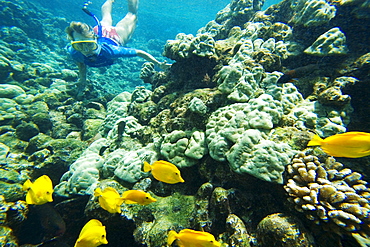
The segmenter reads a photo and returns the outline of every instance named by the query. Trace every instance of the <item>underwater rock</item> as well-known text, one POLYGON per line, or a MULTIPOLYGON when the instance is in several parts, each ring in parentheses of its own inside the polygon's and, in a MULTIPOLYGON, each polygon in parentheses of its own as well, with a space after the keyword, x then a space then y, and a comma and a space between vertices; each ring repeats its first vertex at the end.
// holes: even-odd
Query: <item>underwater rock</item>
POLYGON ((144 244, 147 246, 166 246, 167 242, 167 235, 169 229, 177 231, 180 229, 189 228, 189 222, 188 222, 194 207, 194 197, 180 194, 178 193, 174 193, 170 196, 162 197, 156 202, 149 205, 145 208, 139 211, 135 219, 137 223, 137 227, 134 231, 134 236, 137 242, 137 243, 144 244))
POLYGON ((37 126, 40 131, 40 132, 45 133, 52 129, 53 125, 51 118, 49 114, 44 112, 40 112, 33 115, 32 115, 31 119, 37 126))
POLYGON ((316 246, 312 236, 303 225, 299 219, 295 217, 286 215, 282 213, 274 213, 276 214, 269 215, 260 221, 257 227, 256 235, 258 246, 265 247, 271 246, 282 247, 294 247, 298 246, 305 247, 311 247, 316 246))
POLYGON ((334 157, 329 157, 322 161, 317 157, 311 154, 310 149, 303 153, 299 153, 293 158, 292 163, 287 166, 287 180, 284 187, 290 197, 288 200, 295 204, 296 210, 305 214, 308 219, 324 226, 328 230, 347 234, 358 233, 362 236, 368 238, 370 233, 370 222, 369 218, 370 210, 369 200, 370 196, 370 189, 366 186, 367 182, 363 180, 361 174, 348 168, 344 168, 342 164, 335 161, 334 157))
POLYGON ((226 231, 223 235, 222 238, 226 238, 226 242, 231 246, 246 247, 250 247, 250 237, 246 228, 243 222, 239 217, 234 214, 229 214, 226 220, 226 231))
POLYGON ((225 97, 219 90, 213 89, 208 89, 197 89, 185 94, 179 94, 175 93, 169 94, 162 98, 158 103, 158 109, 164 109, 156 115, 149 123, 151 128, 155 129, 157 133, 166 134, 175 130, 189 130, 193 129, 198 130, 203 129, 210 112, 216 109, 220 106, 224 105, 225 101, 225 97), (194 107, 188 103, 194 99, 192 98, 197 98, 202 101, 202 103, 208 110, 204 113, 193 112, 189 107, 194 107))
POLYGON ((4 246, 13 247, 17 247, 19 246, 16 237, 15 237, 12 229, 6 226, 1 225, 0 228, 0 236, 1 236, 0 240, 0 244, 4 246))
POLYGON ((104 121, 105 120, 99 119, 86 119, 83 124, 83 126, 81 136, 81 140, 84 141, 89 140, 95 137, 99 132, 99 130, 104 121))
MULTIPOLYGON (((16 199, 13 195, 13 198, 9 197, 7 200, 10 202, 5 201, 6 197, 2 195, 0 195, 0 224, 9 226, 13 228, 17 228, 23 221, 27 219, 29 210, 28 204, 24 201, 19 199, 16 199)), ((13 193, 15 192, 17 191, 13 191, 13 193)))
POLYGON ((136 87, 134 91, 132 92, 131 99, 131 103, 141 103, 145 102, 150 99, 152 93, 151 91, 146 89, 145 87, 141 86, 140 87, 136 87))
POLYGON ((27 218, 22 224, 17 235, 19 240, 19 244, 39 244, 46 241, 53 239, 56 237, 60 237, 64 234, 66 230, 66 226, 64 221, 58 212, 54 208, 51 204, 47 203, 42 205, 32 205, 29 207, 29 211, 27 215, 27 218))
POLYGON ((39 130, 37 125, 31 122, 24 122, 22 123, 16 127, 16 131, 15 133, 18 139, 25 141, 28 141, 33 137, 39 134, 39 130))
POLYGON ((203 231, 210 232, 213 224, 212 220, 209 213, 210 201, 211 196, 214 189, 214 186, 210 183, 206 183, 202 185, 201 185, 198 190, 195 196, 195 205, 193 213, 191 219, 192 227, 194 227, 194 229, 202 229, 203 231))
MULTIPOLYGON (((22 190, 22 186, 20 183, 16 183, 12 182, 11 181, 7 182, 0 181, 0 187, 1 195, 4 196, 5 200, 9 201, 13 201, 20 200, 22 199, 24 195, 24 191, 22 190)), ((5 173, 8 174, 9 176, 9 173, 5 173)))
POLYGON ((30 139, 30 140, 25 151, 26 153, 31 154, 37 151, 41 150, 46 146, 44 145, 53 139, 53 138, 45 134, 41 133, 36 136, 30 139))
POLYGON ((305 53, 312 55, 319 56, 336 55, 340 55, 347 54, 348 50, 347 46, 346 45, 346 37, 344 33, 337 27, 336 27, 329 30, 323 34, 319 36, 316 40, 311 46, 304 50, 305 53))
POLYGON ((212 194, 210 200, 209 211, 210 217, 212 220, 212 229, 218 232, 224 230, 226 226, 226 220, 228 216, 231 212, 229 195, 233 192, 233 189, 227 190, 221 187, 216 187, 212 192, 212 194))
POLYGON ((128 109, 128 114, 134 117, 142 124, 146 124, 154 117, 155 117, 158 112, 158 108, 157 104, 150 100, 147 100, 147 101, 140 103, 135 102, 131 102, 128 109))
POLYGON ((10 98, 10 99, 14 98, 23 94, 25 94, 25 91, 20 87, 15 85, 5 84, 0 84, 0 98, 10 98))
POLYGON ((22 120, 26 118, 26 114, 18 109, 20 109, 20 108, 18 104, 17 104, 15 100, 6 98, 0 98, 0 124, 3 125, 10 125, 19 124, 22 120))
POLYGON ((5 163, 5 160, 10 150, 10 148, 6 145, 5 144, 0 142, 0 163, 5 163))
POLYGON ((40 150, 35 152, 31 155, 29 157, 27 160, 31 162, 40 163, 44 162, 49 156, 50 158, 51 152, 50 150, 45 148, 45 149, 40 150))
POLYGON ((65 139, 54 139, 44 134, 40 133, 40 134, 32 138, 28 144, 27 148, 25 150, 28 155, 26 161, 31 162, 36 169, 33 169, 31 172, 32 176, 36 177, 41 175, 48 174, 53 181, 59 181, 60 177, 67 171, 69 166, 77 159, 86 147, 86 144, 82 142, 78 139, 69 138, 65 139), (58 169, 54 168, 58 167, 58 169))

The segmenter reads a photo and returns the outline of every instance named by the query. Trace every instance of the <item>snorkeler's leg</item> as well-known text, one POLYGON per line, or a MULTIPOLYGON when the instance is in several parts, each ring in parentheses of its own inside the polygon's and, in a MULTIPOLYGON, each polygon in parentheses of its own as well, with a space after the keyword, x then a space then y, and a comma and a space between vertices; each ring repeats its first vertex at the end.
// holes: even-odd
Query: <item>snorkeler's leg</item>
POLYGON ((111 16, 112 10, 112 5, 114 1, 115 0, 106 0, 106 2, 102 5, 101 9, 102 15, 101 25, 104 26, 112 26, 112 14, 111 16))
POLYGON ((138 8, 139 0, 128 0, 128 11, 134 14, 137 14, 138 8))
POLYGON ((129 12, 122 20, 117 23, 116 28, 117 33, 120 37, 120 40, 122 45, 126 44, 130 39, 135 30, 137 21, 137 15, 130 12, 129 12))
POLYGON ((117 23, 116 28, 117 33, 120 37, 120 43, 123 45, 127 43, 130 39, 135 30, 137 21, 137 15, 139 0, 128 0, 128 9, 129 11, 123 19, 117 23))

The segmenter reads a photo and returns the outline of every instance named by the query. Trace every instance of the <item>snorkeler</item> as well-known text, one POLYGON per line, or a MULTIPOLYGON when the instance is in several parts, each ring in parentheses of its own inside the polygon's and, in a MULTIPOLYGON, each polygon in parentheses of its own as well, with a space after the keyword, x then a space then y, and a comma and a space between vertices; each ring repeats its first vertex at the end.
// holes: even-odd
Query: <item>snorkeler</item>
POLYGON ((125 17, 116 24, 116 26, 112 26, 112 5, 115 0, 108 0, 101 6, 102 16, 102 20, 100 20, 86 8, 89 3, 85 3, 83 11, 94 18, 98 25, 93 28, 87 24, 80 22, 71 22, 65 31, 69 40, 71 40, 71 45, 67 48, 73 60, 77 62, 79 73, 79 81, 78 90, 80 95, 86 85, 86 78, 87 66, 94 67, 100 67, 112 65, 118 57, 133 57, 138 56, 148 61, 153 63, 162 69, 168 68, 171 64, 161 63, 148 53, 144 51, 132 48, 123 47, 130 39, 136 27, 137 20, 138 0, 128 0, 128 12, 125 17))

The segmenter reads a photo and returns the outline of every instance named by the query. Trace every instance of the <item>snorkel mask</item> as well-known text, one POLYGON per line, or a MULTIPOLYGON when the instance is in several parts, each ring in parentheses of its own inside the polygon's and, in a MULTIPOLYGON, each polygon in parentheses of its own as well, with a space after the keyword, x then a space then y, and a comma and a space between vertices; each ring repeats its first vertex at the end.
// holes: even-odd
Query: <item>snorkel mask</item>
POLYGON ((96 40, 81 40, 77 41, 73 41, 72 40, 71 45, 75 50, 85 53, 91 52, 97 50, 99 46, 96 40))

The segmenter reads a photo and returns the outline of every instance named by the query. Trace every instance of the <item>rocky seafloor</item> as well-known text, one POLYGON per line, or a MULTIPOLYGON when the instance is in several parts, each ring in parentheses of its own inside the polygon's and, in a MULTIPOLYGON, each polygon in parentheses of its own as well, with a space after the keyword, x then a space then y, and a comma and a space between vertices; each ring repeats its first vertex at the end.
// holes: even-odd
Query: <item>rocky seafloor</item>
MULTIPOLYGON (((67 60, 62 37, 67 21, 44 12, 42 18, 31 3, 0 1, 7 14, 1 18, 0 40, 0 136, 1 246, 34 246, 44 242, 43 246, 73 246, 83 225, 91 218, 99 219, 107 229, 108 246, 166 246, 167 231, 188 228, 210 232, 225 246, 367 246, 370 232, 370 191, 365 180, 369 180, 369 158, 350 159, 329 157, 318 148, 306 148, 307 143, 315 133, 325 137, 352 130, 370 132, 368 108, 369 104, 370 5, 368 0, 311 1, 287 0, 260 12, 263 1, 233 1, 195 35, 178 34, 175 40, 168 40, 163 48, 163 55, 175 61, 170 69, 157 72, 151 63, 144 63, 139 75, 140 62, 120 63, 108 69, 92 70, 83 101, 75 98, 76 69, 72 62, 67 60), (122 214, 111 214, 101 208, 92 192, 97 187, 115 187, 121 193, 128 189, 144 189, 158 200, 147 206, 122 204, 122 214), (55 184, 54 201, 42 207, 25 205, 22 185, 26 179, 34 179, 46 173, 55 184), (164 184, 141 170, 144 161, 151 163, 162 158, 179 167, 186 183, 164 184), (41 20, 49 23, 35 33, 27 28, 32 24, 40 26, 41 20), (293 79, 282 82, 278 78, 294 73, 293 79), (122 88, 112 85, 112 81, 122 82, 122 88)), ((153 48, 157 41, 147 43, 153 48)))

